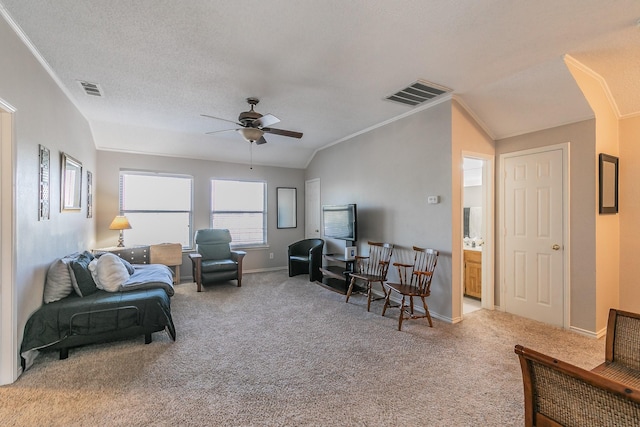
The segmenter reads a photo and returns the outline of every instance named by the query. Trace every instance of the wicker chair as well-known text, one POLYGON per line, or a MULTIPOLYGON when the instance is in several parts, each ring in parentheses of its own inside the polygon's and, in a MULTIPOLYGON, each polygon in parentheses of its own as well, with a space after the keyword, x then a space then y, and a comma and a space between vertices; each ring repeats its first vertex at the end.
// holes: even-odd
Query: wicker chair
POLYGON ((605 362, 592 370, 598 374, 634 387, 640 388, 640 314, 623 311, 611 308, 609 314, 606 337, 605 362))
POLYGON ((597 426, 610 426, 625 427, 638 426, 640 418, 640 390, 580 368, 516 344, 515 351, 519 358, 523 376, 525 417, 525 426, 578 426, 582 427, 597 426))

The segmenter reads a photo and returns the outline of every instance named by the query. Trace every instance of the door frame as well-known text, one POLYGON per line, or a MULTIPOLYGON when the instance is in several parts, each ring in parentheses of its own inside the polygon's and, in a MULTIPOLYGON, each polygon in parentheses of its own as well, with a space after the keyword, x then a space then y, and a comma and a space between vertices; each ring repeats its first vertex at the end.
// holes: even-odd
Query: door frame
POLYGON ((321 187, 320 178, 314 178, 305 181, 305 226, 304 224, 305 232, 305 239, 312 238, 307 232, 309 221, 310 192, 307 191, 309 185, 317 183, 318 187, 318 196, 317 205, 319 209, 317 213, 318 215, 318 233, 317 238, 321 238, 321 233, 320 229, 321 225, 321 187))
MULTIPOLYGON (((481 307, 484 309, 493 310, 495 301, 494 288, 494 264, 495 256, 494 233, 495 215, 494 209, 495 203, 495 187, 494 183, 495 169, 495 156, 493 155, 466 151, 462 151, 462 159, 467 158, 471 158, 478 159, 483 161, 483 167, 482 176, 483 180, 482 187, 482 204, 484 237, 484 241, 482 253, 482 290, 481 307)), ((463 319, 464 317, 463 303, 464 295, 464 250, 461 250, 461 285, 460 312, 463 319)), ((464 187, 462 184, 461 189, 461 201, 464 202, 464 187)), ((464 227, 464 220, 461 216, 461 231, 464 227)), ((464 170, 462 170, 461 182, 464 182, 464 170)), ((460 244, 462 247, 462 240, 460 244)))
POLYGON ((563 237, 563 329, 570 329, 570 292, 571 288, 570 273, 570 219, 570 142, 569 142, 499 154, 499 178, 497 184, 499 199, 498 241, 500 250, 499 258, 500 262, 499 271, 500 277, 499 281, 500 311, 506 311, 506 297, 507 289, 505 275, 505 238, 506 232, 504 220, 505 219, 504 210, 505 188, 504 181, 506 177, 504 164, 507 158, 541 153, 549 151, 562 150, 563 183, 562 188, 563 193, 562 202, 563 213, 562 217, 563 237))
POLYGON ((17 303, 15 283, 15 208, 15 160, 13 116, 16 110, 0 98, 0 197, 2 201, 0 209, 0 385, 13 383, 19 375, 18 367, 17 322, 17 303))

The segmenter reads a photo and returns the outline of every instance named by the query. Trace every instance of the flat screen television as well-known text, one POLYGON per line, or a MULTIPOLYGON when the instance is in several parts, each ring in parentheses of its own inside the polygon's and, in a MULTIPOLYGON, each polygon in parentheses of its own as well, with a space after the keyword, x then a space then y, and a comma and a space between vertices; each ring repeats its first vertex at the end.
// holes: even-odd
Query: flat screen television
POLYGON ((323 216, 322 214, 323 234, 325 238, 329 238, 340 239, 350 241, 357 241, 357 215, 356 204, 348 204, 346 205, 326 205, 322 207, 323 216))

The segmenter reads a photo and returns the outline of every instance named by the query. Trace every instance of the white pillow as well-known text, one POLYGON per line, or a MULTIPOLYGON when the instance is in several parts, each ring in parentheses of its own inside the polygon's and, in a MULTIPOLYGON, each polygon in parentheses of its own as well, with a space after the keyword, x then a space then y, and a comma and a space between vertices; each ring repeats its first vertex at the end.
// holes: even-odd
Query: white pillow
POLYGON ((110 292, 116 292, 120 290, 122 285, 129 279, 130 275, 125 266, 117 255, 109 253, 105 253, 97 259, 93 269, 91 265, 93 261, 89 264, 89 270, 91 271, 98 288, 110 292))
POLYGON ((73 288, 68 266, 69 263, 79 255, 78 252, 61 258, 56 259, 50 266, 47 273, 43 297, 44 304, 56 301, 66 297, 73 292, 73 288))

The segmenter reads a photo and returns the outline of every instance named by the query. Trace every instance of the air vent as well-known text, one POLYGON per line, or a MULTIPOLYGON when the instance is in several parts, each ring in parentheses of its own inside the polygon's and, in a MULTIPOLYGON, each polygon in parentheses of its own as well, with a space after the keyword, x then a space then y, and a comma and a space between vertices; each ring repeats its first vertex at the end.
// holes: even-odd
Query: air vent
POLYGON ((95 83, 92 83, 84 81, 78 81, 78 82, 81 86, 87 95, 96 96, 101 97, 102 95, 101 89, 99 85, 95 83))
POLYGON ((388 100, 401 103, 406 105, 415 106, 432 99, 444 93, 451 92, 451 89, 422 80, 419 80, 407 87, 385 98, 388 100))

